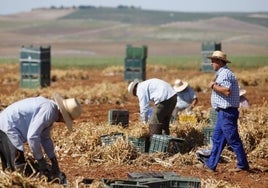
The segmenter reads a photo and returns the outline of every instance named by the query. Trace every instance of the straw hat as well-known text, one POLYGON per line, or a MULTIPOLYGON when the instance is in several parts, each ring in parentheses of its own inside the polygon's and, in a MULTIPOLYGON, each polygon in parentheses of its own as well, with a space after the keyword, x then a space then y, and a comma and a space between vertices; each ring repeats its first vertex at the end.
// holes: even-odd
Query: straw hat
POLYGON ((140 81, 137 79, 135 79, 135 80, 131 82, 128 86, 128 92, 133 95, 134 95, 133 90, 134 92, 134 88, 140 81))
POLYGON ((178 79, 176 79, 174 83, 174 86, 173 87, 176 92, 180 92, 187 88, 188 84, 187 82, 183 82, 182 80, 178 79))
POLYGON ((82 111, 81 106, 79 102, 76 98, 63 99, 60 95, 61 94, 57 93, 58 92, 54 93, 54 97, 55 101, 57 104, 61 112, 66 125, 69 131, 72 131, 72 124, 74 119, 78 118, 81 114, 82 111))
POLYGON ((214 51, 211 56, 207 57, 209 59, 219 59, 225 61, 227 63, 232 63, 228 60, 227 59, 227 55, 221 51, 214 51))
POLYGON ((239 95, 242 96, 246 94, 246 90, 242 89, 239 91, 239 95))

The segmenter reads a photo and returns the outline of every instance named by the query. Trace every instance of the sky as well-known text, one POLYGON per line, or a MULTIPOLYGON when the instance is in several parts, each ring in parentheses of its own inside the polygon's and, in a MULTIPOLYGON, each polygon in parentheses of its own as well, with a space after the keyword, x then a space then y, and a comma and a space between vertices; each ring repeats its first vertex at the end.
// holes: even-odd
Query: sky
POLYGON ((1 4, 0 9, 0 15, 5 15, 23 12, 28 12, 35 8, 48 8, 52 6, 59 7, 63 6, 66 7, 76 6, 83 5, 89 5, 98 7, 102 6, 109 7, 116 7, 119 5, 132 6, 139 7, 143 9, 154 10, 172 11, 195 12, 253 12, 268 11, 268 0, 210 0, 7 0, 0 0, 1 4))

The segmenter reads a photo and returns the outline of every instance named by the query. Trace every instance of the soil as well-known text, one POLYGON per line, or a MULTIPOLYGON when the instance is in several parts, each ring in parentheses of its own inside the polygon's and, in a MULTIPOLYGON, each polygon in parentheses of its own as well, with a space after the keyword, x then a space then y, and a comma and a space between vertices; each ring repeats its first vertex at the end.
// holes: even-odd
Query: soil
MULTIPOLYGON (((267 170, 261 171, 258 169, 252 169, 248 172, 240 172, 236 173, 232 172, 228 172, 228 169, 235 167, 235 160, 229 163, 220 163, 217 168, 217 171, 214 173, 199 169, 194 166, 185 165, 181 166, 175 166, 170 168, 155 164, 148 167, 129 165, 113 165, 109 166, 99 165, 92 165, 89 167, 79 165, 72 157, 68 157, 59 160, 61 169, 66 175, 69 182, 75 182, 79 176, 90 179, 127 179, 127 172, 175 172, 182 176, 198 177, 204 179, 214 179, 218 181, 223 180, 233 184, 239 185, 241 187, 252 187, 256 188, 260 187, 268 187, 268 183, 267 174, 268 164, 267 160, 261 159, 250 161, 251 164, 262 166, 267 170)), ((107 113, 109 109, 119 109, 123 107, 118 104, 101 104, 87 105, 83 104, 83 114, 77 123, 90 120, 97 123, 107 121, 107 113)), ((64 88, 72 86, 74 84, 93 85, 93 84, 107 80, 114 83, 123 80, 121 75, 108 76, 100 75, 98 70, 89 70, 92 79, 89 81, 59 81, 56 83, 52 83, 51 88, 61 87, 64 88)), ((252 104, 260 105, 263 101, 263 97, 267 99, 267 88, 263 87, 253 88, 247 86, 247 96, 250 100, 252 104), (259 92, 259 96, 255 98, 255 91, 257 88, 259 92)), ((130 121, 139 121, 139 117, 134 114, 139 112, 138 102, 136 98, 132 97, 127 104, 125 104, 124 108, 128 109, 130 113, 130 121)), ((18 83, 5 85, 1 84, 0 86, 2 94, 10 94, 14 92, 18 89, 18 83)), ((197 93, 199 99, 199 105, 209 109, 210 105, 209 98, 210 100, 210 94, 197 93)), ((162 75, 158 73, 149 73, 147 77, 161 77, 162 75)), ((201 72, 187 71, 190 74, 202 74, 201 72)), ((181 75, 186 74, 184 70, 178 71, 181 75)), ((17 68, 8 71, 15 74, 17 68)))
MULTIPOLYGON (((227 170, 235 167, 235 160, 229 163, 220 163, 215 173, 205 171, 198 169, 194 166, 186 165, 169 168, 154 164, 148 168, 146 167, 131 165, 123 165, 105 166, 101 165, 81 166, 71 157, 60 159, 60 166, 62 171, 66 174, 68 181, 75 182, 80 177, 92 179, 120 179, 127 178, 127 172, 134 172, 171 171, 177 173, 182 176, 188 176, 209 179, 223 180, 230 183, 244 188, 249 187, 259 188, 268 187, 267 168, 268 170, 268 161, 264 159, 258 159, 250 162, 251 165, 257 166, 261 166, 266 170, 262 171, 253 168, 248 172, 242 172, 236 173, 227 170)), ((8 28, 1 33, 1 48, 0 57, 17 57, 18 46, 22 44, 37 41, 44 43, 49 40, 53 48, 54 55, 68 57, 74 55, 76 51, 91 51, 87 48, 94 49, 94 54, 110 56, 111 55, 123 55, 125 46, 125 43, 102 43, 98 41, 85 43, 80 41, 72 42, 65 41, 61 38, 60 42, 55 39, 55 36, 49 38, 41 36, 29 35, 30 32, 38 33, 34 27, 31 31, 25 30, 28 35, 23 35, 23 30, 10 32, 8 28), (73 50, 78 46, 80 50, 73 50)), ((169 42, 162 41, 147 43, 150 48, 150 53, 154 55, 160 54, 171 55, 192 55, 200 53, 200 44, 188 42, 169 42)), ((67 80, 69 81, 60 80, 51 84, 51 89, 69 88, 73 85, 91 85, 105 81, 115 83, 123 80, 122 75, 107 76, 100 74, 100 70, 87 70, 90 76, 90 80, 67 80)), ((77 122, 78 123, 90 120, 97 123, 107 121, 107 112, 111 109, 118 109, 122 108, 121 104, 99 104, 87 105, 83 104, 83 114, 77 122)), ((267 47, 256 47, 256 45, 249 45, 242 43, 223 41, 227 53, 235 54, 267 54, 267 47)), ((249 85, 243 88, 247 90, 247 97, 252 105, 263 105, 263 101, 267 101, 268 88, 264 85, 249 85)), ((130 116, 130 121, 139 121, 139 117, 136 115, 139 111, 137 98, 131 97, 123 107, 129 110, 130 116)), ((10 95, 15 93, 19 88, 18 82, 6 83, 4 81, 0 83, 1 95, 10 95)), ((198 105, 206 108, 210 108, 210 93, 200 93, 196 93, 199 99, 198 105)), ((36 15, 40 15, 40 11, 32 11, 29 15, 25 14, 2 18, 4 20, 8 19, 13 20, 31 18, 36 19, 36 15)), ((158 77, 173 80, 173 76, 167 72, 149 72, 147 78, 158 77)), ((177 75, 181 77, 186 74, 188 77, 203 74, 200 71, 178 70, 177 75)), ((18 67, 7 71, 10 75, 18 73, 18 67)), ((0 80, 6 80, 2 77, 7 70, 0 68, 0 80)), ((41 15, 49 15, 42 19, 51 20, 52 12, 41 15)), ((61 12, 56 12, 56 18, 65 14, 61 12)), ((6 101, 1 101, 1 107, 5 107, 6 101)), ((67 35, 68 30, 62 29, 60 30, 67 35)), ((87 35, 85 41, 93 37, 87 35)), ((246 30, 239 26, 239 30, 246 30)), ((255 74, 255 69, 250 74, 255 74)), ((67 10, 67 14, 73 10, 67 10)), ((200 25, 204 28, 208 25, 200 25)))

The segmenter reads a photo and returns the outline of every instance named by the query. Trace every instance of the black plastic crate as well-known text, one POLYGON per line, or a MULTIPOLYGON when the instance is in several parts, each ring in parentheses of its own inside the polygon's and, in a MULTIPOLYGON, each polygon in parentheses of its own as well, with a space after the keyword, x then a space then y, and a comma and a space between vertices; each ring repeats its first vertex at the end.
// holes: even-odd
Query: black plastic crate
POLYGON ((212 137, 214 129, 214 127, 210 126, 206 126, 208 127, 204 127, 202 131, 203 131, 204 141, 203 140, 204 145, 212 145, 212 137))
POLYGON ((108 114, 108 118, 109 124, 114 125, 119 125, 119 124, 123 126, 123 127, 127 127, 129 123, 129 112, 128 110, 124 110, 112 109, 110 110, 109 110, 108 114))
POLYGON ((199 178, 191 177, 184 177, 180 176, 178 177, 168 177, 164 179, 170 180, 169 181, 169 188, 201 188, 201 180, 199 178))
POLYGON ((102 145, 108 145, 116 141, 119 137, 123 137, 125 135, 122 133, 114 133, 112 134, 106 135, 102 135, 101 138, 102 145))
POLYGON ((154 134, 152 137, 149 150, 149 153, 162 152, 166 152, 174 154, 179 152, 180 144, 184 142, 184 139, 180 138, 171 137, 170 135, 160 135, 154 134))
POLYGON ((139 186, 145 186, 149 188, 165 188, 169 187, 169 180, 168 180, 161 178, 141 178, 139 179, 123 180, 118 180, 113 184, 117 185, 115 184, 125 185, 130 186, 128 185, 134 186, 132 185, 139 186))
POLYGON ((132 184, 124 184, 112 183, 111 185, 110 183, 110 188, 149 188, 149 186, 145 185, 138 185, 134 184, 136 185, 132 184))
POLYGON ((143 153, 148 152, 149 150, 149 144, 150 146, 149 138, 144 137, 138 138, 133 137, 129 137, 128 140, 143 153))

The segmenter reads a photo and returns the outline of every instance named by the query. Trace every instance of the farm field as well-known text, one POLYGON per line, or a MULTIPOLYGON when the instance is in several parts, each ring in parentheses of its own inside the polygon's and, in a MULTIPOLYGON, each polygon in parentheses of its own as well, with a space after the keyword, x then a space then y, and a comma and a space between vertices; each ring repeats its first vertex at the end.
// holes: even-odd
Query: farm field
MULTIPOLYGON (((75 21, 65 20, 60 22, 58 18, 73 12, 73 10, 53 11, 47 14, 47 10, 38 10, 30 13, 0 17, 1 26, 0 53, 1 64, 0 69, 0 110, 15 101, 26 97, 42 95, 50 98, 56 90, 64 97, 77 97, 81 102, 83 110, 82 116, 74 122, 74 131, 69 133, 64 124, 56 123, 52 133, 61 170, 66 174, 68 182, 67 187, 83 187, 82 180, 85 178, 97 180, 89 187, 100 187, 101 179, 126 179, 129 172, 174 172, 182 176, 196 177, 201 179, 202 187, 268 187, 267 171, 268 167, 267 159, 268 155, 267 130, 268 121, 267 96, 268 68, 263 61, 259 67, 244 67, 240 64, 235 66, 229 65, 235 73, 242 88, 247 90, 247 96, 252 106, 248 109, 240 109, 239 129, 250 163, 251 171, 238 173, 228 172, 229 168, 234 168, 236 160, 232 152, 226 149, 223 153, 224 162, 219 164, 217 172, 213 173, 200 170, 195 167, 198 162, 195 157, 195 150, 204 147, 203 142, 202 128, 208 125, 208 121, 210 106, 210 91, 206 86, 215 74, 202 72, 197 68, 187 68, 183 69, 172 62, 165 66, 165 62, 169 57, 182 56, 199 56, 201 37, 207 40, 221 39, 224 50, 230 55, 230 61, 235 57, 256 56, 267 63, 266 59, 268 50, 267 41, 267 27, 241 22, 228 18, 216 18, 208 21, 175 23, 162 26, 142 25, 138 27, 122 23, 86 21, 82 20, 75 21), (93 57, 100 58, 100 62, 122 57, 122 63, 125 53, 125 46, 129 43, 140 45, 146 44, 149 48, 149 62, 146 68, 146 78, 158 77, 172 84, 177 77, 186 81, 196 90, 199 102, 194 112, 198 118, 198 122, 181 124, 177 122, 171 125, 171 135, 185 138, 186 142, 181 152, 171 156, 164 154, 149 154, 136 151, 133 146, 123 140, 118 140, 113 146, 102 146, 100 136, 117 132, 123 132, 127 135, 136 137, 148 135, 148 127, 141 124, 139 120, 139 108, 137 99, 127 93, 128 82, 123 79, 123 66, 119 63, 115 65, 91 66, 80 68, 75 66, 80 57, 84 59, 93 57), (40 45, 47 44, 52 46, 52 55, 51 86, 40 89, 24 89, 19 87, 19 64, 18 60, 19 48, 23 45, 40 45), (120 126, 108 125, 108 113, 109 109, 126 109, 130 112, 129 127, 124 129, 120 126), (219 22, 224 25, 224 23, 233 23, 223 32, 213 31, 215 38, 206 37, 204 28, 219 22), (198 33, 193 32, 188 37, 189 29, 194 25, 199 29, 198 33), (60 58, 64 59, 60 68, 52 63, 60 58), (154 64, 153 60, 159 56, 163 57, 163 63, 154 64), (63 67, 65 59, 73 62, 73 66, 63 67), (245 32, 239 32, 235 37, 231 37, 243 27, 245 32), (177 28, 183 36, 174 35, 177 28)), ((20 179, 17 183, 25 181, 38 187, 61 187, 60 185, 26 179, 20 179)), ((4 176, 1 172, 0 178, 2 183, 6 182, 5 186, 0 183, 0 187, 12 187, 12 178, 17 175, 4 176)))

